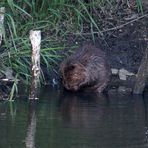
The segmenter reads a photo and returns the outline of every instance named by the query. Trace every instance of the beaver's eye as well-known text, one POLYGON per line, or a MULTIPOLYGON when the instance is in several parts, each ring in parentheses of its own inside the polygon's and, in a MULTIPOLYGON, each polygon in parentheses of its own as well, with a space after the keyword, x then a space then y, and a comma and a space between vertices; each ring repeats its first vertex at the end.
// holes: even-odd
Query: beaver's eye
POLYGON ((76 67, 73 65, 70 66, 66 69, 69 71, 74 69, 76 67))

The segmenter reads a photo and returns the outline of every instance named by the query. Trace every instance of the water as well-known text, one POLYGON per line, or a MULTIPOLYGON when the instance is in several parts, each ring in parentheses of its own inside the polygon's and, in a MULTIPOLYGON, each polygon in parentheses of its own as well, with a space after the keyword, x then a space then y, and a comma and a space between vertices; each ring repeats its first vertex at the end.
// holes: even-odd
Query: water
POLYGON ((0 148, 144 148, 148 147, 148 104, 147 95, 143 96, 123 96, 119 95, 105 96, 98 96, 94 94, 71 94, 67 93, 61 94, 60 91, 52 88, 46 87, 41 90, 40 99, 36 104, 32 105, 25 99, 20 97, 12 103, 4 102, 6 103, 0 103, 0 148))

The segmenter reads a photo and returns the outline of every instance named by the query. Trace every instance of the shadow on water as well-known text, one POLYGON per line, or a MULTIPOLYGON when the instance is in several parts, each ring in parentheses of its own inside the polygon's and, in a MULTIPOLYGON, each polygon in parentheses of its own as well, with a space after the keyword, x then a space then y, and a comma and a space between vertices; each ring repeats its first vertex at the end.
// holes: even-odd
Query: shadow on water
POLYGON ((144 94, 144 96, 121 95, 117 94, 111 95, 101 95, 82 93, 74 93, 62 92, 54 88, 46 87, 41 90, 40 95, 40 99, 35 103, 30 103, 25 99, 19 98, 12 103, 7 102, 3 103, 0 103, 0 125, 1 129, 0 136, 0 148, 5 148, 9 147, 14 148, 60 148, 106 148, 143 148, 148 147, 148 94, 144 94))

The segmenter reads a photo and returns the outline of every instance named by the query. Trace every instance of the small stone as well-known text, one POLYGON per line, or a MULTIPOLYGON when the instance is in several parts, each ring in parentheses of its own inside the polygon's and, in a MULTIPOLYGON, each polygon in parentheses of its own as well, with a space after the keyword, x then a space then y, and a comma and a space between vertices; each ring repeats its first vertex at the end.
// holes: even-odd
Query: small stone
POLYGON ((120 69, 119 72, 119 76, 120 80, 126 80, 126 76, 127 70, 123 69, 120 69))
POLYGON ((113 75, 117 75, 119 71, 118 69, 112 68, 111 67, 111 71, 113 75))
POLYGON ((123 68, 119 70, 119 76, 120 80, 126 80, 127 78, 127 76, 132 76, 136 74, 129 72, 125 69, 124 70, 123 68))

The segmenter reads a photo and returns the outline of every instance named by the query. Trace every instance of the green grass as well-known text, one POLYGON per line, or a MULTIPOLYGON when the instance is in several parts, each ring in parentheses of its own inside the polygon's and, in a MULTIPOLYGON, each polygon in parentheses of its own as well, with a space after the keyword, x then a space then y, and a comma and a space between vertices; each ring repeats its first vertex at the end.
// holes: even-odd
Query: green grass
POLYGON ((30 76, 30 69, 29 71, 30 64, 31 46, 28 38, 30 29, 36 30, 40 29, 44 33, 48 33, 44 36, 49 36, 49 38, 42 38, 42 39, 41 60, 44 64, 46 64, 49 69, 50 67, 49 62, 55 63, 59 56, 56 55, 56 51, 63 49, 65 45, 62 42, 61 44, 57 42, 56 45, 53 45, 52 41, 61 39, 69 33, 76 32, 81 28, 83 29, 83 21, 88 21, 93 22, 97 29, 97 26, 93 20, 86 7, 80 0, 76 8, 73 3, 70 3, 65 0, 54 0, 51 2, 45 0, 41 1, 33 1, 35 0, 30 1, 28 0, 16 2, 12 0, 5 0, 1 5, 6 7, 5 22, 4 43, 2 48, 4 48, 6 55, 4 59, 4 63, 7 66, 12 68, 17 74, 23 78, 28 81, 30 76), (86 12, 86 15, 83 13, 86 12))
POLYGON ((144 14, 144 12, 141 0, 136 0, 136 6, 139 13, 144 14))

